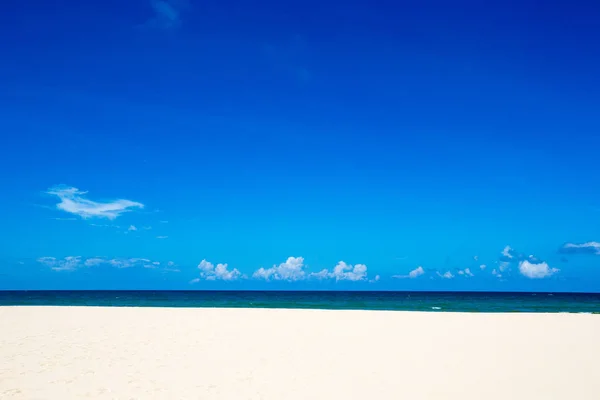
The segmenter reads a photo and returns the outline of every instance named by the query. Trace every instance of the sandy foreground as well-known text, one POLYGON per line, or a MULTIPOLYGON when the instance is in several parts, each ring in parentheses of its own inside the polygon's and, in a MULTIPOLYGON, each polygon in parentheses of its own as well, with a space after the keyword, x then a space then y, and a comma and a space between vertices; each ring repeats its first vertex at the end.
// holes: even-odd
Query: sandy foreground
POLYGON ((0 399, 274 399, 478 399, 600 399, 600 315, 574 314, 481 314, 356 311, 229 309, 105 308, 79 307, 0 307, 0 399))

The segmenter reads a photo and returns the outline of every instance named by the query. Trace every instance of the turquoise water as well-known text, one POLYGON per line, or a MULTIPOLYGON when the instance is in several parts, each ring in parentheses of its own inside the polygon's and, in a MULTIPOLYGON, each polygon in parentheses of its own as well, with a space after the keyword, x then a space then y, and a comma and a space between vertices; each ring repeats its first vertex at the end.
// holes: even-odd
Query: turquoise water
POLYGON ((600 294, 566 293, 508 293, 486 292, 368 292, 248 291, 4 291, 0 291, 0 306, 19 305, 54 306, 174 307, 272 308, 329 309, 422 311, 443 312, 543 312, 600 313, 600 294))

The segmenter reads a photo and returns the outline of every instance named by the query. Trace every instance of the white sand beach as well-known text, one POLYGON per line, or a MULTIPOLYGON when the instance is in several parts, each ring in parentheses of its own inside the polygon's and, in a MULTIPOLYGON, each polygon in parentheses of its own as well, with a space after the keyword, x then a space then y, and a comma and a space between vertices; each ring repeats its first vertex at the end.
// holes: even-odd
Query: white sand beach
POLYGON ((271 400, 296 399, 503 399, 600 399, 600 315, 574 314, 489 314, 300 310, 53 307, 0 307, 0 399, 267 399, 271 400))

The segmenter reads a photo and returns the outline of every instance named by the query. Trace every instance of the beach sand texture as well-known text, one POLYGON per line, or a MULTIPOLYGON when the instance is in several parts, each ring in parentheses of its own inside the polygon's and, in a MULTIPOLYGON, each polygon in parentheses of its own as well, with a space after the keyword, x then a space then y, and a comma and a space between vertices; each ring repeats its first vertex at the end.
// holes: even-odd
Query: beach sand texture
POLYGON ((0 307, 0 399, 267 399, 271 400, 298 399, 503 399, 600 399, 600 315, 578 314, 490 314, 353 311, 241 309, 97 308, 93 307, 0 307))

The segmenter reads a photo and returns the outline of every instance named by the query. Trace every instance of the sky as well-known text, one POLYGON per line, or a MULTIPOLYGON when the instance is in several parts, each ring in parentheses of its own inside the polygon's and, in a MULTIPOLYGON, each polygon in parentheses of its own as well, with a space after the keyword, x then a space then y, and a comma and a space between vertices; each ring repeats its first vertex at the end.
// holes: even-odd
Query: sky
POLYGON ((600 5, 590 2, 487 1, 325 2, 158 0, 49 1, 24 0, 3 2, 0 14, 0 185, 0 289, 164 289, 600 291, 600 5))

